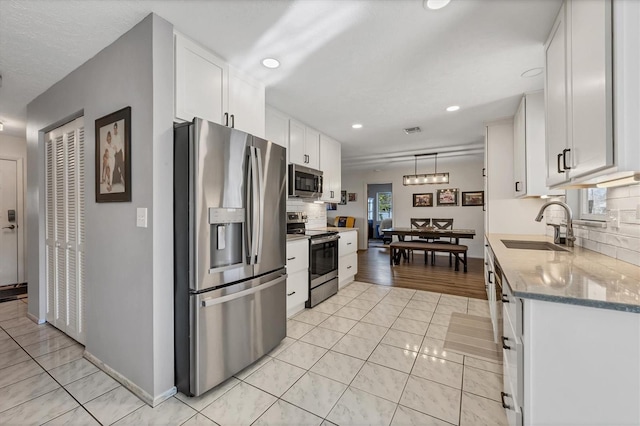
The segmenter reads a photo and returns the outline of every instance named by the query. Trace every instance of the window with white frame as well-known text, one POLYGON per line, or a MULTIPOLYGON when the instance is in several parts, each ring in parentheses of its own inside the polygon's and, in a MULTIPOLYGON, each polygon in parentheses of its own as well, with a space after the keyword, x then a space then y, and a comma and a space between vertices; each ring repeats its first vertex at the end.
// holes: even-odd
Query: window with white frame
POLYGON ((604 221, 606 220, 607 203, 607 188, 588 188, 581 191, 580 219, 604 221))

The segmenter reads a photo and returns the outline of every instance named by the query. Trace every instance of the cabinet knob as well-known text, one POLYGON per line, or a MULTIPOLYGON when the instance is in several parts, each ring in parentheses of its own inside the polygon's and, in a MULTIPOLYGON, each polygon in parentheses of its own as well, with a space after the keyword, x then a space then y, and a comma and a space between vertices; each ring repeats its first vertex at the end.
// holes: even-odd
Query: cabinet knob
POLYGON ((505 402, 505 398, 507 397, 510 397, 510 395, 504 392, 501 392, 501 400, 503 408, 511 410, 513 408, 505 402))
POLYGON ((226 111, 224 114, 224 125, 227 126, 228 126, 229 122, 229 115, 226 111))
POLYGON ((231 114, 231 128, 235 128, 235 118, 234 114, 231 114))
POLYGON ((509 299, 507 295, 503 294, 501 298, 501 301, 504 303, 510 303, 509 299))
POLYGON ((557 155, 557 173, 562 174, 564 173, 564 170, 561 170, 561 157, 564 155, 561 153, 557 155))
POLYGON ((297 257, 293 256, 295 257, 287 258, 287 261, 293 260, 297 257))
POLYGON ((488 271, 487 275, 488 275, 487 279, 490 284, 493 284, 492 277, 493 271, 488 271))
POLYGON ((515 182, 515 190, 516 192, 520 192, 519 186, 520 182, 515 182))
POLYGON ((567 166, 567 161, 566 154, 570 152, 572 150, 570 149, 564 149, 562 153, 563 161, 563 168, 566 170, 568 170, 572 168, 569 166, 567 166))
POLYGON ((291 296, 297 292, 294 291, 292 292, 287 294, 287 296, 291 296))
POLYGON ((507 350, 511 350, 511 347, 505 343, 509 340, 507 337, 503 336, 501 337, 502 341, 502 345, 503 349, 507 350))
POLYGON ((347 267, 347 269, 351 269, 353 267, 351 265, 347 267))

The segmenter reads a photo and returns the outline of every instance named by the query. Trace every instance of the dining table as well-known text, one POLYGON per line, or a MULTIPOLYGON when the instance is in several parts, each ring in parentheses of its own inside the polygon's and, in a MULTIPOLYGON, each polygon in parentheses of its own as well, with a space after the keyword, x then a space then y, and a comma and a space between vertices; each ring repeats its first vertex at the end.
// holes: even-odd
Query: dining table
POLYGON ((473 239, 477 232, 473 229, 457 229, 453 228, 449 229, 427 228, 425 227, 419 228, 393 227, 391 228, 387 228, 380 230, 386 235, 396 235, 400 241, 404 241, 406 236, 414 236, 427 239, 443 238, 452 238, 455 242, 455 244, 459 244, 459 239, 473 239))

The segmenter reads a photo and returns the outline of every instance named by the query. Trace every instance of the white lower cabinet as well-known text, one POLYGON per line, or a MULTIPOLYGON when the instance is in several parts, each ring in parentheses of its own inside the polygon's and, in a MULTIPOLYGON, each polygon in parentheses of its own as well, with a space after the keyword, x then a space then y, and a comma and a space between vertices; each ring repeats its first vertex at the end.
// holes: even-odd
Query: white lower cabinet
POLYGON ((353 281, 358 269, 357 260, 357 245, 358 237, 357 230, 339 232, 340 233, 338 252, 339 257, 338 262, 338 268, 339 286, 340 288, 353 281))
POLYGON ((503 279, 503 383, 502 403, 510 426, 531 425, 603 425, 640 424, 638 405, 640 398, 640 368, 638 362, 640 358, 640 317, 638 313, 517 297, 513 295, 507 282, 503 279))
POLYGON ((288 318, 305 308, 305 303, 308 299, 309 293, 309 243, 308 239, 299 239, 301 240, 288 241, 286 246, 287 258, 287 271, 288 275, 287 282, 287 316, 288 318))

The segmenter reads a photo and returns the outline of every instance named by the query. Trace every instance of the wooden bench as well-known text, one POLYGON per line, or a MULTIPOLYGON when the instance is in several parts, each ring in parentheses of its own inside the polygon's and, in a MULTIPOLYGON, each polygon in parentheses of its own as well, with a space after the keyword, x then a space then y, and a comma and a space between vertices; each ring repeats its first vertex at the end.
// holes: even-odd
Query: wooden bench
POLYGON ((390 243, 390 263, 391 265, 400 263, 400 259, 405 250, 418 250, 425 251, 425 265, 427 262, 428 252, 446 252, 455 256, 455 271, 459 271, 459 263, 464 264, 464 272, 467 273, 467 255, 468 247, 464 245, 451 244, 429 243, 405 241, 399 241, 390 243))

